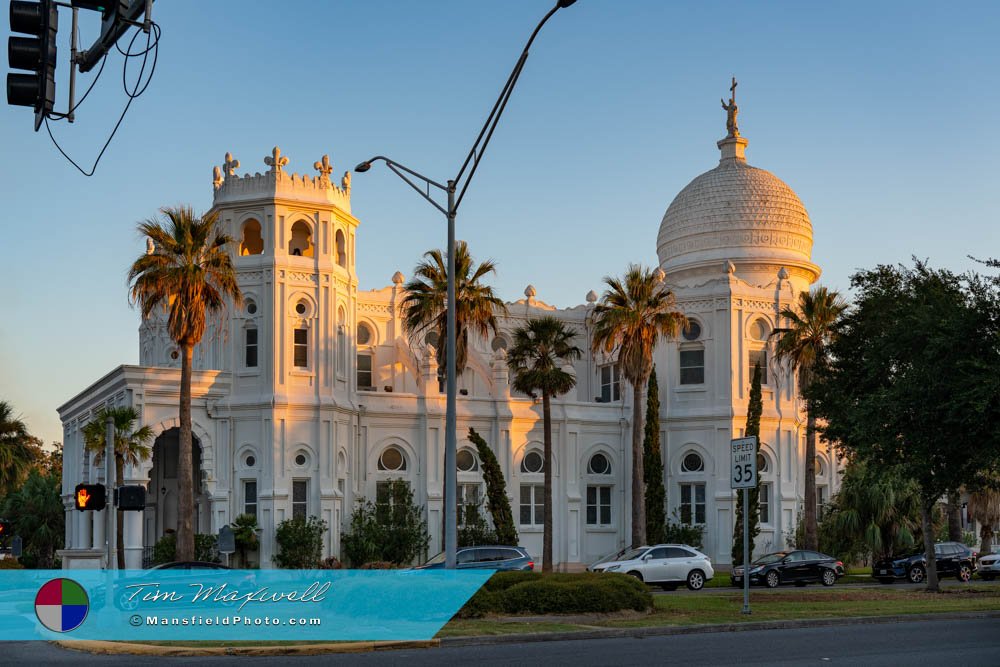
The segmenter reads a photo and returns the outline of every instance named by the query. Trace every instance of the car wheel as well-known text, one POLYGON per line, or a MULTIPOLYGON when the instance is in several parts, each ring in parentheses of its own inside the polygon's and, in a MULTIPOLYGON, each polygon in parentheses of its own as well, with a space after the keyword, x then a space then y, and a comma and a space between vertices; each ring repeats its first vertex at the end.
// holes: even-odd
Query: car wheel
POLYGON ((637 571, 631 571, 627 573, 628 575, 634 577, 640 581, 641 582, 645 582, 641 573, 637 571))
POLYGON ((669 583, 671 584, 661 584, 661 589, 665 591, 676 591, 678 587, 678 584, 674 583, 669 583))
POLYGON ((827 569, 823 572, 821 581, 823 585, 828 587, 833 586, 836 582, 837 577, 835 572, 831 569, 827 569))
POLYGON ((692 570, 687 577, 687 588, 694 591, 700 590, 704 587, 705 581, 704 573, 700 570, 692 570))
POLYGON ((779 575, 777 571, 772 570, 766 575, 765 582, 768 588, 774 588, 778 587, 780 583, 780 579, 779 575))
POLYGON ((967 564, 962 564, 959 569, 957 576, 958 579, 963 582, 967 582, 971 580, 972 576, 972 571, 971 567, 967 564))
POLYGON ((892 584, 894 583, 894 579, 890 578, 881 578, 880 577, 879 582, 883 584, 892 584))
POLYGON ((923 566, 919 565, 915 565, 909 570, 908 575, 908 579, 911 583, 918 584, 923 583, 925 576, 925 571, 923 566))

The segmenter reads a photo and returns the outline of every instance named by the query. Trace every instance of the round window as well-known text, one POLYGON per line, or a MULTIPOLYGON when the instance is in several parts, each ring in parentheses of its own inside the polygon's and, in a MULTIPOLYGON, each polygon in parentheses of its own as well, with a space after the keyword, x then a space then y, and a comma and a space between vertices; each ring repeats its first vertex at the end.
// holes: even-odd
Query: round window
POLYGON ((544 464, 543 459, 540 453, 536 451, 533 451, 526 454, 521 465, 521 471, 527 473, 539 473, 543 471, 544 464))
POLYGON ((246 305, 246 312, 252 315, 257 312, 257 305, 252 301, 248 301, 246 305))
POLYGON ((688 325, 683 328, 682 333, 685 340, 692 341, 698 340, 700 338, 702 330, 700 324, 694 319, 688 321, 688 325))
POLYGON ((361 345, 366 345, 370 342, 372 337, 371 330, 366 326, 360 323, 357 328, 357 343, 361 345))
POLYGON ((395 447, 388 447, 380 456, 377 469, 385 471, 400 471, 406 469, 405 460, 401 451, 395 447))
POLYGON ((704 463, 700 455, 694 452, 690 452, 684 456, 682 464, 682 472, 702 472, 704 469, 704 463))
POLYGON ((437 332, 433 331, 429 331, 424 338, 424 343, 430 345, 437 346, 439 337, 437 332))
POLYGON ((457 469, 462 472, 472 472, 478 469, 477 461, 471 451, 464 449, 457 452, 456 459, 457 469))
POLYGON ((767 458, 763 454, 757 453, 757 465, 759 473, 764 473, 768 471, 768 465, 767 458))
POLYGON ((246 467, 251 468, 255 465, 256 461, 254 456, 252 455, 247 455, 245 459, 245 463, 246 467))
POLYGON ((300 302, 296 304, 295 309, 296 313, 300 315, 304 315, 307 310, 306 304, 304 302, 300 302))
POLYGON ((178 359, 180 353, 176 350, 172 350, 170 353, 170 357, 173 361, 174 360, 178 359))
POLYGON ((593 474, 610 474, 611 468, 608 458, 603 453, 597 453, 590 459, 589 466, 589 472, 593 474))
POLYGON ((498 336, 493 339, 491 345, 491 349, 495 352, 501 350, 507 350, 509 344, 506 338, 502 336, 498 336))
POLYGON ((303 453, 298 453, 295 458, 294 461, 297 466, 305 466, 307 462, 307 456, 303 453))
POLYGON ((764 341, 768 338, 769 332, 769 327, 766 321, 762 319, 758 319, 754 323, 751 329, 751 335, 755 340, 764 341))

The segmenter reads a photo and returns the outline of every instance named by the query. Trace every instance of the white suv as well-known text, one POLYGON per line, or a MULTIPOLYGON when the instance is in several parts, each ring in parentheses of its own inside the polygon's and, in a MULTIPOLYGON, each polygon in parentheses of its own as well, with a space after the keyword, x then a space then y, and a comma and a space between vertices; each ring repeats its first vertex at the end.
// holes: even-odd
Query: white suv
POLYGON ((700 590, 706 582, 714 578, 714 571, 708 557, 694 548, 686 545, 664 544, 652 546, 646 546, 626 551, 614 560, 606 561, 593 565, 590 569, 596 572, 618 572, 634 576, 645 583, 659 585, 665 590, 675 590, 681 584, 686 584, 690 590, 700 590))

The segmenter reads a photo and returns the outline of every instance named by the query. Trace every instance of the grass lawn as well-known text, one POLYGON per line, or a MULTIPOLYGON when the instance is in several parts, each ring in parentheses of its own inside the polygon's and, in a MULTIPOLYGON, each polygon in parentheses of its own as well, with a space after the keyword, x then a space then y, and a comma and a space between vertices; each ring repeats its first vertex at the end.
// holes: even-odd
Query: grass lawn
POLYGON ((742 592, 734 588, 733 595, 656 595, 654 612, 642 615, 636 614, 598 616, 583 622, 575 619, 570 623, 512 623, 505 619, 452 620, 437 636, 441 637, 591 629, 595 627, 651 627, 843 617, 874 616, 944 612, 1000 610, 1000 585, 969 588, 950 588, 939 594, 905 590, 816 588, 808 590, 786 589, 777 591, 751 590, 751 616, 741 614, 742 592))

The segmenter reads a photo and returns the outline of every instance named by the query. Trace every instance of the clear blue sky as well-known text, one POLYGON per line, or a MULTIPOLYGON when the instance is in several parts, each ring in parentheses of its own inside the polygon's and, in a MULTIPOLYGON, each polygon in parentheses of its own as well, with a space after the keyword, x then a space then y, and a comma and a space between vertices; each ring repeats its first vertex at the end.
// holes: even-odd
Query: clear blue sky
MULTIPOLYGON (((664 210, 683 185, 718 162, 715 142, 726 133, 719 100, 737 75, 741 132, 749 139, 748 162, 774 172, 800 194, 816 230, 813 256, 828 286, 844 290, 854 269, 920 257, 957 271, 975 267, 966 255, 998 256, 997 173, 1000 57, 995 44, 1000 2, 668 2, 664 0, 580 0, 545 26, 459 216, 459 233, 478 258, 492 257, 500 267, 494 283, 503 298, 514 301, 531 282, 542 300, 564 307, 584 302, 585 293, 631 262, 656 263, 655 239, 664 210)), ((199 212, 211 206, 211 171, 229 149, 242 163, 241 171, 264 171, 263 158, 276 143, 290 159, 289 171, 312 173, 311 164, 328 152, 338 173, 379 152, 444 181, 454 174, 533 26, 551 6, 551 0, 458 1, 252 2, 157 1, 153 16, 163 29, 158 68, 147 93, 136 100, 93 178, 84 178, 56 152, 44 131, 33 134, 29 108, 0 106, 2 217, 0 241, 0 400, 9 400, 44 441, 62 439, 55 408, 119 364, 138 362, 138 315, 127 303, 125 268, 144 247, 134 225, 164 205, 191 203, 199 212)), ((396 269, 409 276, 422 250, 445 245, 442 217, 382 167, 353 179, 353 212, 359 219, 358 268, 362 290, 387 285, 396 269)), ((88 168, 121 111, 121 56, 115 54, 75 124, 57 123, 53 130, 68 152, 88 168)), ((61 11, 60 60, 68 54, 69 14, 61 11)), ((83 43, 94 39, 97 18, 82 16, 83 43)), ((65 108, 68 77, 58 76, 58 107, 65 108)))

